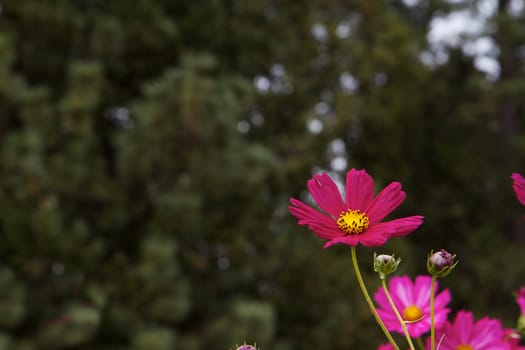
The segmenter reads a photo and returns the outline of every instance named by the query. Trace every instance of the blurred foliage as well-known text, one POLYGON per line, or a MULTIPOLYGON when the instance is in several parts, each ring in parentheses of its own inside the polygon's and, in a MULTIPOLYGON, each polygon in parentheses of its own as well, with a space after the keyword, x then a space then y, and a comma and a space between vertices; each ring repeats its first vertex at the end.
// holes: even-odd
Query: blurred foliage
MULTIPOLYGON (((312 173, 327 168, 335 179, 341 179, 345 172, 336 161, 348 160, 348 167, 367 168, 381 188, 394 179, 402 182, 409 196, 396 215, 425 214, 425 225, 410 237, 391 241, 377 252, 395 252, 404 259, 398 273, 424 273, 426 254, 443 247, 457 254, 461 264, 441 284, 452 289, 454 307, 502 318, 510 328, 518 314, 511 294, 525 281, 525 266, 519 261, 525 242, 524 210, 514 198, 509 177, 513 171, 525 171, 523 32, 523 14, 508 14, 508 1, 501 0, 486 32, 499 46, 500 78, 489 80, 459 48, 450 48, 445 64, 424 65, 419 57, 428 47, 425 35, 432 17, 453 10, 448 2, 423 0, 411 7, 400 1, 335 1, 307 0, 299 2, 224 0, 187 1, 9 0, 1 2, 0 25, 0 279, 0 350, 69 349, 228 349, 243 342, 256 343, 263 349, 288 350, 374 348, 384 341, 356 287, 347 248, 340 246, 322 251, 322 242, 297 224, 286 210, 290 196, 306 199, 306 181, 312 173)), ((372 248, 358 252, 371 291, 379 285, 372 271, 372 248)))

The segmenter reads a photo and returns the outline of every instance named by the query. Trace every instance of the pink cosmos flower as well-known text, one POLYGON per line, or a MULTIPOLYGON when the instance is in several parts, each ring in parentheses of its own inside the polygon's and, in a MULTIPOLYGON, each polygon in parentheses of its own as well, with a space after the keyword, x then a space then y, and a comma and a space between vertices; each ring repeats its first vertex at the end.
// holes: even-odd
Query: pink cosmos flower
POLYGON ((447 322, 443 328, 437 331, 436 340, 439 343, 442 338, 439 350, 512 350, 511 345, 505 339, 505 331, 502 326, 501 321, 496 319, 490 319, 486 317, 476 322, 475 323, 472 312, 463 311, 459 311, 454 319, 453 323, 447 322))
POLYGON ((513 173, 511 177, 513 181, 513 188, 517 197, 518 201, 523 205, 525 205, 525 179, 521 174, 517 173, 513 173))
POLYGON ((307 183, 310 193, 323 213, 292 197, 289 212, 297 218, 300 225, 307 225, 317 236, 329 241, 323 246, 326 248, 337 243, 341 243, 353 246, 360 244, 367 246, 379 246, 384 244, 389 238, 403 236, 409 234, 421 225, 423 221, 423 216, 413 216, 382 222, 381 221, 401 204, 407 196, 398 182, 392 182, 375 197, 373 179, 363 170, 351 169, 346 176, 346 196, 343 200, 336 184, 326 173, 315 175, 307 183))
POLYGON ((521 315, 525 315, 525 287, 521 287, 516 294, 516 301, 520 309, 520 311, 521 315))
MULTIPOLYGON (((431 323, 430 314, 430 294, 432 277, 424 275, 417 276, 414 283, 406 276, 390 278, 388 289, 395 305, 404 320, 411 337, 418 337, 430 330, 431 323)), ((387 299, 386 294, 382 287, 375 293, 374 298, 378 305, 377 311, 388 330, 398 332, 403 334, 403 329, 387 299)), ((445 324, 447 316, 450 310, 446 307, 451 299, 450 291, 446 289, 440 293, 436 293, 434 302, 435 315, 435 323, 436 329, 441 327, 445 324)), ((435 292, 437 292, 438 284, 436 281, 435 286, 435 292)))

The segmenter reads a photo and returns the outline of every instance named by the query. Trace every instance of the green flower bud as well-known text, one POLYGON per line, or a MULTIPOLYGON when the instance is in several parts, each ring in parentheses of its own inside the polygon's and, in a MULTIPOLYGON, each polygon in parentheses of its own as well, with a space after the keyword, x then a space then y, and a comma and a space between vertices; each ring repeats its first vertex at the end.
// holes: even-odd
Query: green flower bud
POLYGON ((518 319, 517 326, 517 330, 523 335, 525 335, 525 315, 522 314, 518 319))
POLYGON ((440 251, 434 253, 432 250, 429 255, 427 261, 427 269, 430 274, 438 278, 447 276, 453 268, 457 265, 458 261, 455 261, 456 255, 453 255, 442 248, 440 251))
POLYGON ((386 275, 393 273, 397 268, 400 262, 401 262, 401 258, 395 258, 394 254, 391 255, 383 254, 378 255, 374 252, 374 271, 379 273, 381 279, 384 279, 386 275))

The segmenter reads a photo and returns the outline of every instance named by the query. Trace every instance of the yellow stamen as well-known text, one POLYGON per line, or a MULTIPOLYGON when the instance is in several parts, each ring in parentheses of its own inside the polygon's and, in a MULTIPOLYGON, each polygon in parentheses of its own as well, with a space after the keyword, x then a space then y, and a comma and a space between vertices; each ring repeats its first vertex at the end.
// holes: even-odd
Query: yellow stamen
POLYGON ((367 216, 359 210, 349 210, 341 213, 337 221, 337 224, 340 229, 347 234, 358 234, 362 232, 368 228, 369 224, 369 220, 367 216))
POLYGON ((458 345, 455 349, 456 350, 474 350, 470 345, 466 344, 462 344, 458 345))
POLYGON ((406 307, 403 311, 403 319, 406 321, 412 322, 417 321, 423 317, 423 313, 419 307, 415 305, 413 305, 406 307))

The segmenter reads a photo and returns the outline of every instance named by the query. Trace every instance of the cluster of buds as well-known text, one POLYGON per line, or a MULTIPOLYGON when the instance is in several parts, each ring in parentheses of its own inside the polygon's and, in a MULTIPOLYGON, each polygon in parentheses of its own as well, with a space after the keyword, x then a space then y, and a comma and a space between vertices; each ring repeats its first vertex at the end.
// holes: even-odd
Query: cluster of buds
POLYGON ((439 251, 434 253, 432 250, 429 255, 427 261, 427 269, 429 273, 433 276, 438 278, 447 276, 453 268, 457 265, 458 261, 455 261, 456 255, 450 253, 443 249, 439 251))

